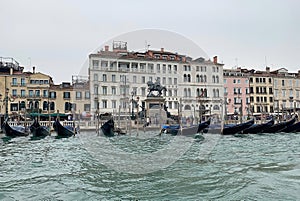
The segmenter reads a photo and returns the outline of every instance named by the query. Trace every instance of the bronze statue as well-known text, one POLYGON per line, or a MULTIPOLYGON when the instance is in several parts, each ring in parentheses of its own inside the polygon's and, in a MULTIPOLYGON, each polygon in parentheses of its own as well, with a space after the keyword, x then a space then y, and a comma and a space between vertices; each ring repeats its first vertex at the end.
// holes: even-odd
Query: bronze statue
POLYGON ((147 97, 155 96, 156 97, 160 97, 162 95, 162 91, 166 91, 167 90, 166 87, 162 86, 159 81, 160 80, 156 80, 154 84, 152 81, 149 81, 147 82, 148 88, 149 93, 148 93, 147 97), (157 92, 157 94, 152 93, 154 92, 157 92))

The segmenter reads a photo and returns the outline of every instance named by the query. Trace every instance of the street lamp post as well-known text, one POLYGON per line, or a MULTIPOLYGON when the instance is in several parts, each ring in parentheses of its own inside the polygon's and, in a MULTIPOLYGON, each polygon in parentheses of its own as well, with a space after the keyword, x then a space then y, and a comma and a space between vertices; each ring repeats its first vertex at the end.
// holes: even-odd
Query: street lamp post
POLYGON ((9 118, 8 117, 8 94, 9 90, 10 89, 6 88, 5 93, 5 100, 4 98, 5 102, 5 119, 9 118))

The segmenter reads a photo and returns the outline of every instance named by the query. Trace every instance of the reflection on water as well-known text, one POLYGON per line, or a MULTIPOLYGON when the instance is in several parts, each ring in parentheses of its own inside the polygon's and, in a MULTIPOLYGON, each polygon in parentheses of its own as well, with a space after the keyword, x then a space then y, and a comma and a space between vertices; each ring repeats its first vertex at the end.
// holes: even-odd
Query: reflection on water
MULTIPOLYGON (((205 139, 191 141, 191 145, 176 162, 157 171, 146 174, 133 174, 116 171, 104 165, 87 148, 85 142, 95 140, 100 147, 102 138, 92 133, 85 132, 75 137, 63 139, 55 139, 52 135, 40 140, 29 141, 29 137, 17 138, 0 142, 0 200, 99 200, 103 199, 158 200, 215 200, 300 200, 300 134, 273 134, 234 136, 219 136, 215 135, 205 136, 205 139), (217 140, 207 157, 198 157, 205 152, 205 147, 209 143, 208 139, 217 140)), ((176 137, 164 135, 159 137, 154 133, 146 133, 140 132, 137 136, 134 132, 132 135, 109 138, 110 143, 125 153, 140 154, 156 153, 172 143, 176 137)), ((144 166, 150 166, 153 164, 140 164, 144 166)), ((123 164, 115 162, 119 165, 123 164)))

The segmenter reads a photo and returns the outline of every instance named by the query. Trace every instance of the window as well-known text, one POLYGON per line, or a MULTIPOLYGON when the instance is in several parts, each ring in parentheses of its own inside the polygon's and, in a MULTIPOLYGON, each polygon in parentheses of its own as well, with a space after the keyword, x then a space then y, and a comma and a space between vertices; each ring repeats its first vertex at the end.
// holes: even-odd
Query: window
POLYGON ((171 97, 172 95, 172 90, 170 88, 168 91, 168 96, 171 97))
POLYGON ((94 81, 98 81, 98 74, 94 74, 94 81))
POLYGON ((146 89, 147 88, 143 87, 142 86, 141 91, 142 96, 146 96, 146 89))
POLYGON ((282 90, 282 97, 285 97, 286 95, 286 91, 284 90, 282 90))
POLYGON ((157 64, 157 73, 160 73, 160 64, 157 64))
POLYGON ((234 78, 233 83, 236 83, 236 80, 234 78))
POLYGON ((70 98, 70 92, 63 92, 63 98, 68 99, 70 98))
POLYGON ((94 94, 97 95, 98 95, 98 85, 95 85, 94 88, 94 94))
POLYGON ((168 82, 169 85, 172 85, 172 78, 168 78, 169 81, 168 82))
POLYGON ((112 95, 116 95, 116 87, 113 86, 111 87, 112 95))
POLYGON ((112 108, 117 108, 117 105, 116 100, 112 100, 111 102, 112 104, 112 108))
POLYGON ((145 76, 142 76, 142 83, 143 83, 147 82, 144 80, 146 80, 145 76))
POLYGON ((107 108, 108 107, 107 104, 107 100, 102 100, 102 108, 107 108))
POLYGON ((162 84, 164 84, 165 86, 166 82, 166 77, 163 77, 162 84))
POLYGON ((177 89, 174 89, 174 95, 172 96, 177 96, 177 89))
POLYGON ((292 87, 292 80, 289 80, 289 86, 292 87))
POLYGON ((90 104, 84 104, 84 111, 90 111, 90 104))
POLYGON ((12 78, 12 85, 15 86, 17 85, 17 78, 12 78))
POLYGON ((282 80, 282 86, 285 86, 285 80, 282 80))
POLYGON ((90 92, 89 91, 85 91, 85 99, 89 99, 90 97, 90 92))
POLYGON ((25 86, 26 85, 25 78, 21 78, 21 86, 25 86))
POLYGON ((56 98, 56 92, 50 92, 50 98, 56 98))
POLYGON ((26 95, 26 94, 25 90, 21 90, 21 97, 25 97, 26 95))
POLYGON ((12 91, 12 96, 17 96, 17 91, 18 90, 14 89, 12 91))
POLYGON ((224 80, 224 84, 226 84, 227 80, 225 78, 224 80))
POLYGON ((116 75, 112 75, 112 82, 116 82, 116 75))
POLYGON ((33 90, 29 90, 29 97, 33 97, 34 95, 34 94, 33 90))
POLYGON ((50 105, 50 110, 53 110, 51 111, 55 110, 55 102, 51 102, 50 105))
POLYGON ((177 78, 174 78, 174 85, 177 85, 177 78))
POLYGON ((92 60, 93 69, 94 68, 98 68, 99 66, 99 60, 92 60))
POLYGON ((103 95, 107 95, 107 88, 108 87, 104 86, 102 88, 102 93, 103 95))
POLYGON ((240 83, 240 79, 239 80, 238 78, 237 83, 240 83))
POLYGON ((289 96, 292 97, 293 97, 293 90, 291 88, 289 91, 289 96))
POLYGON ((48 110, 48 102, 47 101, 43 101, 43 109, 44 111, 48 110))
POLYGON ((133 83, 137 83, 137 77, 135 76, 133 76, 133 83))
POLYGON ((102 75, 102 80, 103 82, 107 82, 107 75, 105 74, 102 75))
POLYGON ((69 102, 65 102, 65 111, 70 111, 72 108, 72 104, 69 102))
POLYGON ((47 98, 48 96, 48 90, 43 90, 43 97, 47 98))
POLYGON ((82 97, 82 93, 79 91, 77 91, 76 94, 76 99, 81 99, 82 97))

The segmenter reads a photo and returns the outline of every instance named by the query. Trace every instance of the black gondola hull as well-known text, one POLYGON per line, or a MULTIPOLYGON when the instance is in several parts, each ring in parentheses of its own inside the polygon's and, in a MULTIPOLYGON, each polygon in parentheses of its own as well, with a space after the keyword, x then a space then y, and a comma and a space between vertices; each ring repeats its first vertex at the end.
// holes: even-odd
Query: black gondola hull
POLYGON ((56 120, 54 123, 53 128, 54 126, 54 129, 57 133, 57 137, 60 138, 70 137, 75 135, 74 128, 69 126, 70 127, 66 127, 62 125, 59 121, 60 120, 56 120))
POLYGON ((260 133, 264 130, 268 129, 269 128, 273 125, 274 125, 274 121, 273 119, 268 122, 261 124, 254 124, 248 128, 242 131, 241 133, 244 134, 255 134, 260 133))
POLYGON ((28 136, 29 134, 28 132, 27 134, 25 127, 24 127, 19 126, 18 128, 20 128, 21 129, 17 129, 17 127, 11 127, 8 123, 9 122, 5 121, 2 127, 2 129, 6 136, 11 138, 18 137, 28 136))
POLYGON ((229 126, 224 125, 224 127, 222 133, 224 135, 230 135, 239 133, 248 128, 254 124, 254 119, 251 120, 247 122, 235 125, 229 126))
POLYGON ((275 124, 267 129, 262 131, 264 133, 272 133, 281 132, 286 128, 291 125, 295 123, 296 119, 294 116, 292 119, 288 121, 275 124))

